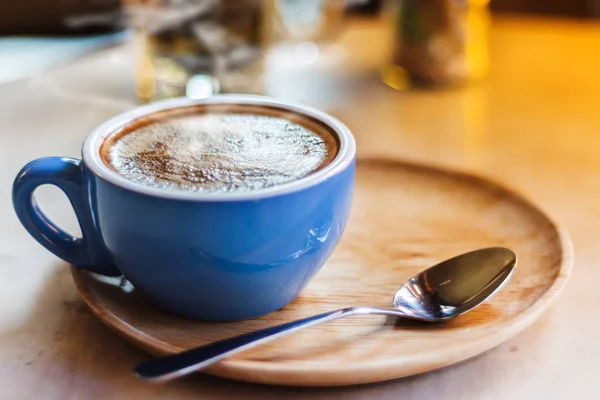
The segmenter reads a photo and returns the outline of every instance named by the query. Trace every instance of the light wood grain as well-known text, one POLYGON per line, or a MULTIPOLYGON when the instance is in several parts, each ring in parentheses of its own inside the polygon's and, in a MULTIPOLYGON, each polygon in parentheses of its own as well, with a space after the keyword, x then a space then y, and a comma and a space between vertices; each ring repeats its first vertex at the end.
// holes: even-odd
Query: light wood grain
POLYGON ((363 161, 358 163, 354 203, 349 222, 340 244, 315 279, 292 304, 272 314, 252 320, 228 323, 204 323, 171 316, 156 309, 124 279, 103 277, 73 269, 73 275, 81 295, 98 317, 134 344, 154 354, 169 354, 239 334, 338 308, 359 305, 389 306, 397 287, 419 271, 460 253, 487 246, 504 246, 513 249, 520 259, 512 280, 491 301, 470 313, 444 324, 417 324, 384 317, 360 316, 325 324, 269 343, 222 362, 210 370, 212 374, 240 380, 283 385, 345 385, 391 379, 428 371, 460 361, 489 349, 519 332, 534 321, 564 287, 571 269, 572 251, 568 238, 542 212, 520 197, 488 181, 471 176, 408 164, 389 162, 363 161))

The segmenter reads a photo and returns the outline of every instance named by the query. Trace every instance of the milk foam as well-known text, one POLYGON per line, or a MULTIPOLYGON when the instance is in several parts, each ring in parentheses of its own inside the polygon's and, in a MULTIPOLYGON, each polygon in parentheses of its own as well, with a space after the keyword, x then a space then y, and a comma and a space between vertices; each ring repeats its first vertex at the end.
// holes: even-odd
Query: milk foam
POLYGON ((301 178, 318 169, 331 158, 331 144, 317 133, 301 125, 280 117, 249 114, 190 114, 151 123, 134 130, 115 140, 109 148, 107 154, 110 165, 125 178, 149 186, 171 190, 210 192, 250 191, 282 184, 301 178))

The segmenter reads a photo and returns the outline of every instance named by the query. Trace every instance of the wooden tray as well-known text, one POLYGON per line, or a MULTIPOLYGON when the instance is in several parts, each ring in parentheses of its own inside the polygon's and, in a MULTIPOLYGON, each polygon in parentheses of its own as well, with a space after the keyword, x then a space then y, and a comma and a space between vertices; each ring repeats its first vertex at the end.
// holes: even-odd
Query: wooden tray
POLYGON ((491 182, 465 174, 410 164, 380 161, 363 161, 358 164, 355 196, 350 220, 338 248, 300 297, 284 309, 257 319, 227 323, 197 322, 169 315, 156 309, 124 279, 103 277, 73 269, 73 277, 84 300, 101 320, 135 345, 153 354, 168 354, 242 333, 342 307, 357 305, 385 306, 390 304, 397 287, 417 272, 454 255, 486 246, 507 246, 517 253, 519 261, 511 281, 488 303, 468 314, 446 323, 434 325, 374 316, 358 316, 311 328, 248 351, 219 363, 208 371, 212 374, 240 380, 281 385, 345 385, 393 379, 432 370, 461 361, 490 349, 521 331, 537 319, 566 284, 572 266, 572 250, 568 236, 533 205, 519 196, 491 182))

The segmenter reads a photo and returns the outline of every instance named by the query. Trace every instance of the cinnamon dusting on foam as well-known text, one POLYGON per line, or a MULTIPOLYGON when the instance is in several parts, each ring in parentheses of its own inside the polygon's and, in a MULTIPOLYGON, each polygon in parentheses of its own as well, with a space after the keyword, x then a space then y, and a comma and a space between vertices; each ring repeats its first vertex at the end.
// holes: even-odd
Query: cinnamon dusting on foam
POLYGON ((164 111, 144 117, 106 139, 101 148, 102 160, 111 168, 127 179, 149 186, 169 190, 211 192, 250 191, 294 181, 322 168, 332 161, 338 150, 337 139, 331 130, 317 121, 307 117, 276 108, 234 105, 204 105, 164 111))

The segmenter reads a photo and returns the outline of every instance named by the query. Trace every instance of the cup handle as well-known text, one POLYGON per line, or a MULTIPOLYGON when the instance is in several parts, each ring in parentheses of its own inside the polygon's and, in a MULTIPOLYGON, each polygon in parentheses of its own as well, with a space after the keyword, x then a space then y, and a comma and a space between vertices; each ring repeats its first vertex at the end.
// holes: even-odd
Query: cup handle
POLYGON ((88 195, 80 160, 72 158, 60 157, 48 157, 35 160, 27 164, 19 173, 14 181, 12 193, 13 206, 18 218, 30 235, 46 248, 60 258, 78 267, 102 274, 113 276, 122 275, 112 263, 96 226, 90 206, 88 195), (64 192, 72 205, 82 231, 82 238, 74 237, 58 227, 44 214, 38 206, 33 193, 39 186, 48 184, 54 185, 64 192))

